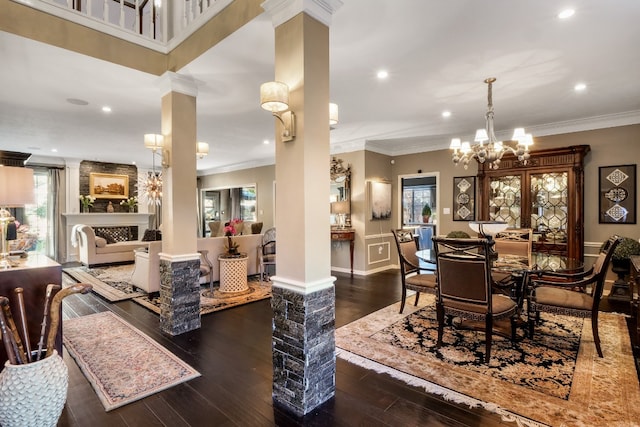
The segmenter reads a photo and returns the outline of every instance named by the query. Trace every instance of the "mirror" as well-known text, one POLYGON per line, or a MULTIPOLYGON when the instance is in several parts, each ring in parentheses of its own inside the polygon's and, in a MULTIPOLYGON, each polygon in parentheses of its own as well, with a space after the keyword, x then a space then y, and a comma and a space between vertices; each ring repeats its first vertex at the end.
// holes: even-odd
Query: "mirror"
POLYGON ((331 221, 332 226, 338 226, 342 228, 351 227, 350 214, 350 176, 351 174, 350 165, 344 166, 342 160, 333 157, 331 161, 330 170, 331 185, 330 186, 330 194, 331 212, 332 216, 331 221))
POLYGON ((223 224, 233 219, 238 218, 248 222, 255 222, 257 217, 256 210, 256 184, 253 184, 240 187, 204 189, 201 190, 202 210, 202 233, 204 238, 210 235, 209 222, 215 221, 219 221, 223 224))

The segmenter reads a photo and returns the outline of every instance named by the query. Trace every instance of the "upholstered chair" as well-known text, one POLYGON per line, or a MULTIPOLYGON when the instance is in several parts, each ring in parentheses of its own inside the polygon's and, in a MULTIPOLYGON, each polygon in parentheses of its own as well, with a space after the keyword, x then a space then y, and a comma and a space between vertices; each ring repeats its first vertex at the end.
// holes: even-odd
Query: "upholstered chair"
POLYGON ((598 330, 598 322, 599 306, 604 288, 606 274, 614 251, 622 239, 618 236, 614 235, 605 242, 592 268, 585 272, 570 274, 565 274, 557 272, 543 272, 531 276, 528 300, 528 313, 529 333, 530 337, 534 338, 535 324, 540 321, 540 312, 545 312, 572 316, 582 318, 590 318, 595 346, 599 357, 603 357, 598 330))
POLYGON ((445 318, 459 318, 463 321, 484 322, 485 328, 485 364, 490 362, 493 328, 494 322, 501 319, 510 319, 511 327, 511 339, 515 340, 516 327, 517 305, 512 299, 504 295, 492 294, 490 247, 487 239, 460 239, 440 237, 433 237, 433 243, 436 254, 437 274, 438 281, 436 307, 438 326, 437 346, 441 348, 443 341, 445 318))
POLYGON ((435 266, 428 268, 421 264, 416 254, 418 247, 418 239, 413 235, 412 231, 399 229, 397 230, 392 230, 396 244, 401 272, 402 290, 402 296, 400 309, 400 313, 403 312, 407 295, 407 290, 412 290, 416 292, 415 305, 417 306, 421 292, 435 293, 437 285, 436 280, 436 276, 432 273, 435 266))
POLYGON ((262 238, 262 245, 260 246, 258 255, 260 268, 260 280, 268 279, 268 274, 266 269, 269 265, 276 266, 276 229, 274 227, 265 231, 262 238))
POLYGON ((212 221, 208 223, 208 226, 210 230, 210 236, 212 237, 216 237, 220 235, 221 227, 221 221, 212 221))

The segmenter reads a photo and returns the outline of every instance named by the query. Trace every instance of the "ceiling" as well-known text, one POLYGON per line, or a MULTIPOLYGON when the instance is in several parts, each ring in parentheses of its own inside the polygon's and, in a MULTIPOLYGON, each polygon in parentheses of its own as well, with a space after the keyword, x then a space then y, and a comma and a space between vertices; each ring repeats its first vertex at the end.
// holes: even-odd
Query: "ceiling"
MULTIPOLYGON (((483 127, 487 101, 486 77, 498 78, 492 89, 497 137, 520 125, 537 136, 640 122, 640 1, 632 0, 515 1, 511 0, 347 0, 335 14, 330 28, 331 100, 340 106, 340 122, 331 132, 331 151, 337 153, 367 148, 390 156, 446 148, 452 136, 472 138, 476 128, 483 127), (577 10, 573 17, 562 21, 555 15, 567 6, 577 10), (375 75, 380 68, 388 71, 390 77, 380 81, 375 75), (582 93, 573 90, 579 81, 588 85, 582 93), (453 113, 447 119, 441 116, 445 109, 453 113)), ((0 31, 0 82, 0 149, 33 153, 39 162, 73 159, 123 163, 134 161, 140 167, 151 168, 152 154, 143 147, 143 134, 160 132, 160 97, 158 77, 0 31), (79 106, 67 102, 68 98, 87 100, 88 106, 79 106), (100 111, 103 104, 113 108, 109 115, 100 111)), ((198 81, 197 112, 198 140, 209 142, 211 154, 198 162, 199 174, 274 163, 274 118, 259 107, 259 85, 274 78, 274 35, 270 18, 262 15, 179 71, 198 81)))

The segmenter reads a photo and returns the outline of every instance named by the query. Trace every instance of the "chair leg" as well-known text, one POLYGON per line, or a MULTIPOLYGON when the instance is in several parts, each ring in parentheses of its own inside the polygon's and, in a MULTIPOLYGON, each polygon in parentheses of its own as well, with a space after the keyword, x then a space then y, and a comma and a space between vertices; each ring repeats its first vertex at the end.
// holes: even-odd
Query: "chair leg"
POLYGON ((406 292, 407 294, 406 288, 403 283, 402 288, 402 290, 401 305, 399 313, 402 314, 404 309, 406 297, 406 292))
POLYGON ((490 363, 491 350, 492 340, 492 333, 493 319, 491 316, 487 316, 486 322, 485 335, 485 344, 486 348, 485 363, 488 364, 490 363))
POLYGON ((598 319, 597 312, 594 316, 593 314, 591 320, 594 340, 598 355, 601 359, 603 357, 603 353, 602 353, 599 335, 598 328, 598 319))
POLYGON ((516 333, 517 331, 517 327, 516 316, 512 316, 510 319, 511 329, 511 341, 514 342, 515 342, 517 337, 516 333))
POLYGON ((437 302, 436 304, 436 308, 438 325, 438 331, 437 342, 436 347, 441 347, 442 343, 445 316, 444 313, 444 308, 441 303, 437 302))
POLYGON ((416 296, 414 306, 417 306, 419 301, 420 292, 416 292, 416 296))

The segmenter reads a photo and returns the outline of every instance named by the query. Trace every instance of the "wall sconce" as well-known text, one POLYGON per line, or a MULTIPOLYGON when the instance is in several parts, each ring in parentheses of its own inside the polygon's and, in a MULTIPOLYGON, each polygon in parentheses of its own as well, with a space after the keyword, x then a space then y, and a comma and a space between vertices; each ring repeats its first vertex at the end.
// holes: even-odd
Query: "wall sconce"
POLYGON ((284 128, 282 135, 282 141, 287 142, 295 139, 295 114, 289 110, 289 89, 287 85, 281 82, 274 82, 263 83, 260 88, 260 95, 261 107, 266 110, 271 112, 273 116, 280 120, 284 128))
POLYGON ((329 125, 335 125, 338 123, 339 119, 339 112, 338 105, 334 103, 329 103, 329 125))
POLYGON ((197 157, 200 159, 204 158, 209 152, 209 147, 208 143, 204 142, 197 142, 196 153, 197 157))
POLYGON ((162 160, 162 166, 169 167, 170 163, 170 154, 168 149, 164 149, 164 140, 163 135, 157 134, 144 134, 144 147, 152 150, 154 154, 159 150, 161 150, 160 153, 162 160))

